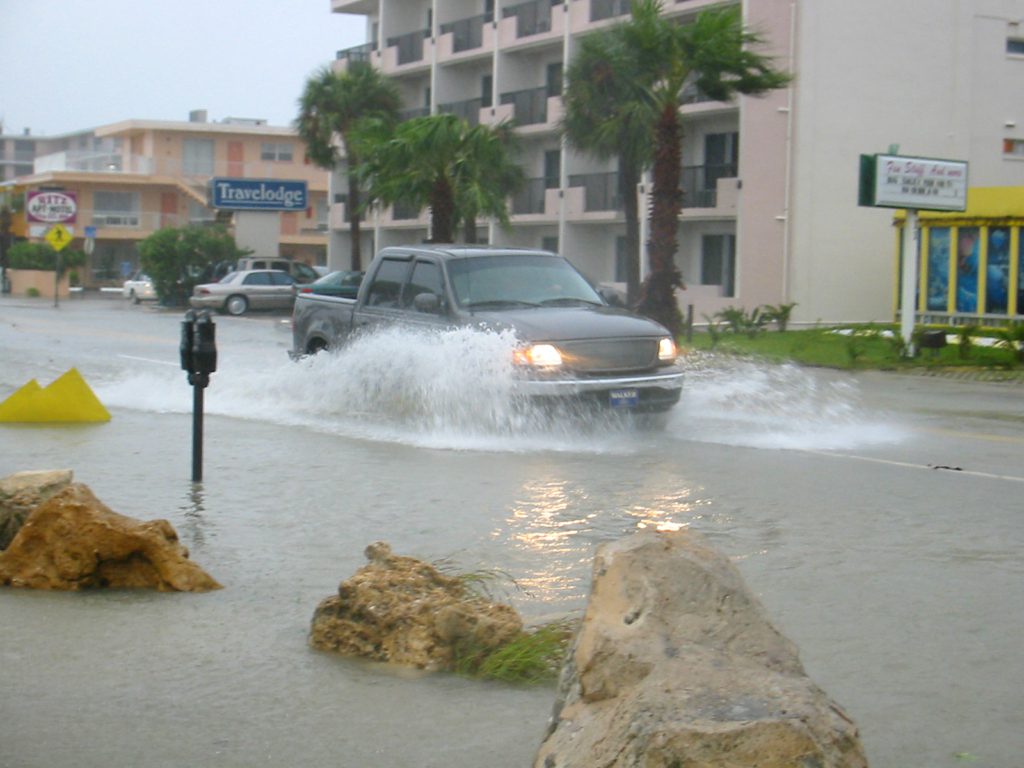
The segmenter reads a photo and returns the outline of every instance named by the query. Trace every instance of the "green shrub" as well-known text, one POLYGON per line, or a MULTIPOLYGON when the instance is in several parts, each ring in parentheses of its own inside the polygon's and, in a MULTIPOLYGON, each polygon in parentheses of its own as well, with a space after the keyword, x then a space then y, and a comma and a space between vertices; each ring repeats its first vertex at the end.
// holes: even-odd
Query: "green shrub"
POLYGON ((40 293, 38 289, 34 287, 29 287, 26 291, 26 297, 36 298, 40 296, 40 293))
MULTIPOLYGON (((23 241, 15 244, 8 250, 9 266, 14 269, 54 271, 57 263, 57 252, 48 244, 23 241)), ((85 264, 85 254, 81 251, 73 249, 65 249, 61 254, 61 270, 74 267, 79 267, 85 264)))
POLYGON ((554 681, 558 676, 575 629, 574 623, 562 620, 525 630, 516 638, 489 653, 470 647, 459 649, 455 661, 455 672, 466 676, 512 683, 536 684, 554 681))
POLYGON ((798 305, 795 301, 791 303, 776 305, 764 305, 763 310, 764 316, 767 322, 775 322, 779 332, 784 332, 788 329, 788 324, 793 309, 798 305))

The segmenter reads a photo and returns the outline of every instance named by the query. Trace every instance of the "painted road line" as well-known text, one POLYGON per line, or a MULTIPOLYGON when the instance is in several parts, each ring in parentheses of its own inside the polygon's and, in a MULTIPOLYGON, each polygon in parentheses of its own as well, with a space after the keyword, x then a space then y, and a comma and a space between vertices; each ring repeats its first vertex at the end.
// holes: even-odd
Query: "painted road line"
POLYGON ((178 367, 179 363, 137 356, 118 354, 117 357, 119 358, 157 364, 178 367))
POLYGON ((959 467, 941 465, 919 464, 894 460, 828 451, 808 450, 807 453, 825 456, 857 460, 879 464, 921 470, 938 471, 960 475, 989 479, 1003 480, 1013 482, 1024 483, 1024 477, 998 474, 963 469, 959 467))

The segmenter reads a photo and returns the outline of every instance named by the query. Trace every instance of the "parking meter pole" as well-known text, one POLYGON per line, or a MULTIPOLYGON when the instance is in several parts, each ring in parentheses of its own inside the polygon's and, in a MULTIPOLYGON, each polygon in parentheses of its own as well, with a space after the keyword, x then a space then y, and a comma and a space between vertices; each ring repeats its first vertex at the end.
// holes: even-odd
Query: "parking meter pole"
POLYGON ((193 384, 193 432, 192 455, 192 482, 197 483, 202 481, 203 443, 204 391, 204 387, 197 382, 193 384))

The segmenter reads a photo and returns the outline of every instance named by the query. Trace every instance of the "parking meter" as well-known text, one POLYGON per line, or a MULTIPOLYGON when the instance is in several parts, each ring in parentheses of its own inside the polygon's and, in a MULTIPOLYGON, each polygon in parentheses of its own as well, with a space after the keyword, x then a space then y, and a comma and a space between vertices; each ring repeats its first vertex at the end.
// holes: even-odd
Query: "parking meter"
POLYGON ((215 339, 215 325, 209 313, 203 311, 195 321, 193 334, 192 359, 193 372, 199 380, 201 386, 207 386, 209 382, 209 375, 217 370, 217 355, 215 339))
POLYGON ((215 325, 209 312, 205 311, 197 314, 194 310, 188 310, 182 323, 180 347, 181 368, 187 372, 189 384, 193 385, 193 465, 192 478, 194 483, 202 480, 203 402, 203 390, 210 382, 210 374, 217 370, 217 355, 215 339, 215 325))

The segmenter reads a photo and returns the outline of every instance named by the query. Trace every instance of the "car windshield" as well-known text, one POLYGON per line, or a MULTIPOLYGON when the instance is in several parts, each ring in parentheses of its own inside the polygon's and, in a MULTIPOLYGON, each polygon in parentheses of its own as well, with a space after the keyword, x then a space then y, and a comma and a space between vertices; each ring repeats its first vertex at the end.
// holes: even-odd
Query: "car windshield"
POLYGON ((500 254, 491 256, 456 259, 449 262, 449 275, 457 303, 464 308, 473 309, 525 306, 548 306, 582 304, 604 305, 604 301, 578 271, 564 258, 553 255, 527 254, 500 254))

